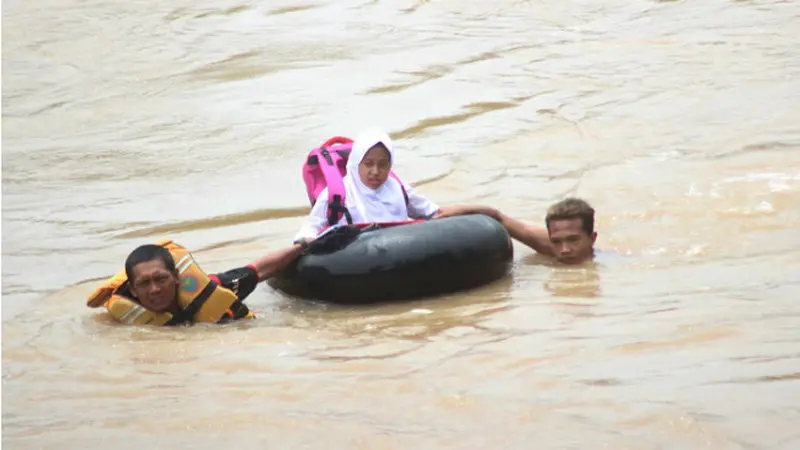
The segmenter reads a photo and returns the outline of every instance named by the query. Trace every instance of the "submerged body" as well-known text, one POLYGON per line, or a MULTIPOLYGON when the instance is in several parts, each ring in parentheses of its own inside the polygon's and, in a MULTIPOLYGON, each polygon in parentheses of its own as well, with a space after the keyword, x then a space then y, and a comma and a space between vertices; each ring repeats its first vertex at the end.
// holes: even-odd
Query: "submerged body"
POLYGON ((585 200, 574 198, 567 198, 552 205, 548 210, 545 220, 545 228, 529 225, 508 216, 493 208, 485 206, 468 207, 468 212, 489 215, 502 223, 512 237, 533 249, 540 254, 551 257, 560 263, 570 265, 579 264, 593 259, 595 252, 594 245, 598 236, 594 228, 595 220, 595 211, 585 200))
MULTIPOLYGON (((369 130, 360 134, 354 142, 346 164, 346 173, 342 179, 345 193, 345 214, 338 220, 337 224, 383 222, 397 222, 413 219, 432 218, 439 210, 439 206, 426 197, 415 192, 413 188, 390 174, 394 159, 394 148, 392 140, 386 133, 376 130, 369 130)), ((334 225, 328 213, 330 207, 329 194, 330 187, 326 187, 318 196, 306 221, 295 237, 297 240, 314 238, 327 227, 334 225)))
POLYGON ((89 296, 87 306, 94 308, 104 306, 115 320, 130 325, 148 325, 167 326, 197 323, 219 323, 255 317, 243 302, 254 290, 258 283, 289 263, 301 253, 300 246, 296 245, 291 248, 272 253, 245 266, 217 274, 209 275, 202 271, 188 250, 170 240, 164 240, 154 244, 142 245, 131 252, 125 263, 125 269, 109 279, 89 296))
MULTIPOLYGON (((381 130, 368 130, 361 133, 353 143, 346 162, 346 170, 340 181, 341 193, 332 192, 330 184, 321 191, 315 198, 311 198, 312 208, 305 222, 295 237, 295 242, 302 242, 316 237, 329 226, 365 223, 392 223, 410 220, 427 220, 439 217, 460 215, 469 213, 474 207, 456 206, 441 207, 425 196, 418 193, 409 185, 393 174, 392 169, 395 159, 394 145, 389 135, 381 130), (344 204, 332 203, 331 198, 338 200, 337 195, 344 195, 344 204)), ((338 171, 332 170, 327 176, 334 177, 340 175, 338 171)), ((312 188, 306 179, 307 186, 311 195, 312 188)))

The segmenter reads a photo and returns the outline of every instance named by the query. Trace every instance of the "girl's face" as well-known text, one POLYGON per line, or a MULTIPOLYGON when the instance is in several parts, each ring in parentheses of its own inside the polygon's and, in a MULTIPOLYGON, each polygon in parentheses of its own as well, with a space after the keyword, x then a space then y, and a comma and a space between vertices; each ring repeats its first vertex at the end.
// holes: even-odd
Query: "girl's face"
POLYGON ((387 179, 391 168, 391 161, 390 154, 386 148, 382 143, 378 143, 367 151, 364 157, 359 164, 359 177, 364 184, 372 189, 376 189, 382 185, 387 179))

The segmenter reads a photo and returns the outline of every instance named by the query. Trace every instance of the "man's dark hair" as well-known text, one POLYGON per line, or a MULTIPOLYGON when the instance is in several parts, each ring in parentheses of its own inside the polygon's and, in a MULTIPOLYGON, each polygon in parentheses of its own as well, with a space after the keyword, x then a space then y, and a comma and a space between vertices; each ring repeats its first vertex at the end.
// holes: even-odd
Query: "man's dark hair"
POLYGON ((168 250, 164 247, 153 244, 146 244, 138 247, 130 253, 125 262, 125 271, 128 279, 132 284, 134 276, 134 267, 138 264, 155 260, 161 260, 168 271, 175 272, 175 263, 174 259, 168 250))
POLYGON ((576 198, 567 198, 551 206, 548 210, 545 221, 549 232, 551 222, 563 220, 580 219, 582 224, 582 229, 590 236, 594 230, 595 212, 593 208, 584 200, 576 198))

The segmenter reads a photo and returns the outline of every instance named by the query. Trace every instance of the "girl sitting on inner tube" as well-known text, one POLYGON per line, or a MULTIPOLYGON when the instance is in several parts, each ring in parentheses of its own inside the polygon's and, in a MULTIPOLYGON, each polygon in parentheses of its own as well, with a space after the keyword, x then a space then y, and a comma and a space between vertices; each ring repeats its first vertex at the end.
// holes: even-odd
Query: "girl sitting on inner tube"
MULTIPOLYGON (((346 166, 346 174, 343 178, 345 189, 345 205, 351 216, 353 223, 381 223, 406 221, 410 219, 427 219, 468 214, 475 207, 456 206, 440 207, 426 197, 415 192, 412 187, 389 175, 394 161, 394 151, 392 141, 388 134, 380 130, 367 130, 358 135, 354 142, 346 166)), ((296 236, 295 243, 313 239, 328 226, 328 199, 327 188, 321 192, 306 221, 296 236)), ((342 217, 338 224, 347 224, 346 218, 342 217)))

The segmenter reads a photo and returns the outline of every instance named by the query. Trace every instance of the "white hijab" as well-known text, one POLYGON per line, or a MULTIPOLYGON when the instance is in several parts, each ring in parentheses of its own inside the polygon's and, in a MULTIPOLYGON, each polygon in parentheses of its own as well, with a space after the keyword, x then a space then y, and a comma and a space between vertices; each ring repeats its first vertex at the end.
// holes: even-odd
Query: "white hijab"
POLYGON ((395 162, 392 141, 388 134, 380 130, 366 130, 359 134, 355 140, 347 164, 347 173, 343 179, 346 192, 346 203, 355 223, 404 221, 408 219, 408 212, 402 188, 399 182, 390 176, 383 184, 376 189, 372 189, 361 181, 359 174, 359 165, 369 150, 378 143, 384 144, 389 153, 392 166, 395 162))

